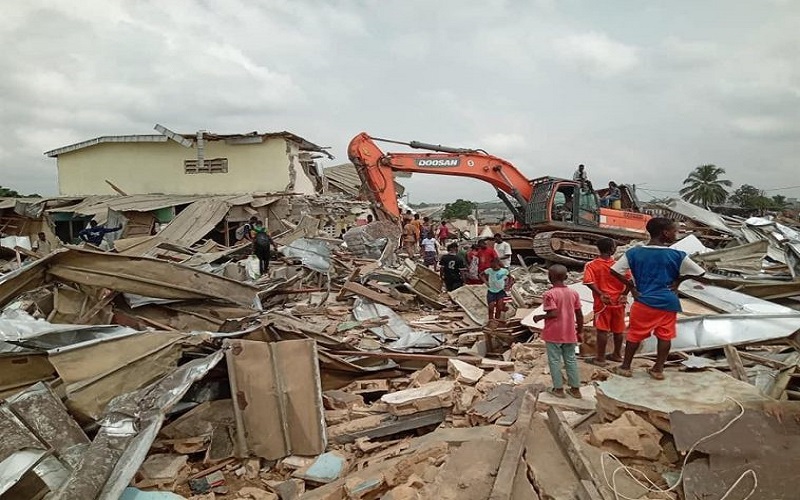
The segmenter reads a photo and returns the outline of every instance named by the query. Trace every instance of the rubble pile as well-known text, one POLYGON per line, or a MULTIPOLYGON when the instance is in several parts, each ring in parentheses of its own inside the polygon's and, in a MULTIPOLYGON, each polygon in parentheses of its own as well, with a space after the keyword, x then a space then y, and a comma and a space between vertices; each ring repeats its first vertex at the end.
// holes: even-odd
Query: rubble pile
MULTIPOLYGON (((117 239, 109 250, 68 245, 47 255, 20 253, 17 268, 0 276, 0 417, 0 496, 7 498, 100 499, 184 498, 203 499, 326 499, 699 498, 735 488, 743 499, 758 477, 756 498, 795 498, 791 465, 800 461, 794 442, 800 439, 800 359, 797 263, 797 231, 786 221, 723 218, 693 206, 662 206, 684 221, 686 237, 677 243, 712 273, 713 287, 688 281, 680 286, 682 309, 665 382, 655 382, 641 369, 652 365, 656 348, 653 338, 643 344, 630 379, 585 362, 594 350, 592 327, 586 326, 579 364, 582 398, 560 398, 546 390, 552 382, 536 316, 541 313, 541 295, 548 287, 546 270, 538 266, 512 268, 514 283, 504 321, 487 321, 486 286, 474 284, 446 293, 438 273, 396 253, 399 230, 384 221, 356 227, 333 239, 323 219, 307 210, 286 211, 275 239, 279 249, 263 277, 252 268, 249 243, 225 245, 175 229, 155 235, 117 239)), ((574 270, 566 283, 579 293, 587 326, 592 324, 592 296, 574 270)))

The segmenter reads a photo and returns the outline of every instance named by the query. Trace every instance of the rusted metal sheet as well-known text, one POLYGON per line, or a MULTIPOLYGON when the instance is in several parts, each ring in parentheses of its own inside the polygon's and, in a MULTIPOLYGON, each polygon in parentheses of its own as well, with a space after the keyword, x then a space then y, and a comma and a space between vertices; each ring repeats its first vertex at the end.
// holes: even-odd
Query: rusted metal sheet
POLYGON ((90 440, 70 415, 61 401, 46 384, 40 382, 19 394, 7 400, 7 404, 26 426, 32 430, 38 438, 55 451, 57 457, 71 468, 75 468, 78 464, 83 451, 88 447, 90 440))
MULTIPOLYGON (((152 258, 121 255, 80 249, 72 249, 54 255, 47 263, 47 274, 75 283, 105 288, 124 293, 132 293, 148 297, 171 299, 200 299, 205 298, 216 299, 253 307, 258 290, 256 287, 179 265, 152 258)), ((4 296, 2 284, 0 286, 0 300, 4 296)))
POLYGON ((272 343, 242 340, 227 340, 225 344, 228 369, 237 427, 237 452, 240 457, 250 453, 271 460, 282 458, 291 454, 304 455, 317 455, 325 451, 326 441, 320 377, 315 343, 311 340, 292 340, 272 343))
POLYGON ((168 299, 215 299, 251 307, 257 305, 256 296, 259 288, 233 280, 158 259, 93 251, 71 247, 54 253, 4 277, 0 284, 0 307, 5 305, 24 292, 43 285, 49 276, 79 284, 150 297, 168 299))
POLYGON ((84 452, 80 463, 49 500, 69 500, 78 499, 117 500, 130 482, 144 460, 162 424, 165 413, 179 401, 194 382, 207 374, 224 357, 221 350, 208 356, 188 362, 149 386, 117 397, 109 404, 103 424, 88 449, 84 452))
POLYGON ((93 344, 50 353, 50 360, 65 383, 69 406, 76 413, 86 418, 97 420, 101 417, 107 405, 114 397, 143 387, 175 369, 182 350, 179 343, 186 335, 171 333, 143 333, 93 344))

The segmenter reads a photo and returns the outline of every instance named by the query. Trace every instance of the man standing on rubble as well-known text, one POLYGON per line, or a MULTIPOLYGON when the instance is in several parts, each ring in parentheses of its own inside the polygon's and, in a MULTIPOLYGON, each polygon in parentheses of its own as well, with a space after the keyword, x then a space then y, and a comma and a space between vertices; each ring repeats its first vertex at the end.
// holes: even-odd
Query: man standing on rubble
POLYGON ((105 235, 114 232, 121 230, 123 226, 119 226, 115 228, 106 228, 103 226, 98 224, 95 220, 91 220, 89 226, 79 232, 78 236, 83 241, 99 247, 103 241, 105 235))
POLYGON ((464 285, 464 279, 466 272, 466 263, 463 257, 458 254, 458 245, 455 241, 446 246, 448 253, 442 256, 439 263, 441 276, 444 282, 446 290, 449 292, 457 289, 464 285))
POLYGON ((256 222, 253 228, 255 235, 253 242, 253 252, 259 260, 260 269, 260 273, 262 276, 267 274, 270 260, 270 248, 274 248, 277 253, 278 249, 277 246, 267 232, 266 229, 261 221, 256 221, 256 222))
POLYGON ((503 240, 502 234, 498 233, 494 235, 494 249, 497 253, 503 267, 509 269, 511 265, 512 255, 512 251, 511 247, 509 243, 503 240))
POLYGON ((671 244, 675 242, 678 228, 675 222, 667 218, 657 217, 648 221, 646 227, 651 239, 646 245, 630 248, 611 268, 611 274, 627 286, 635 300, 630 312, 630 319, 623 362, 620 366, 613 368, 612 372, 625 377, 632 377, 631 365, 633 357, 642 342, 653 334, 657 337, 657 358, 653 367, 648 370, 649 375, 656 380, 664 380, 664 365, 671 349, 671 340, 676 337, 676 327, 677 313, 681 311, 681 305, 677 293, 678 284, 687 279, 694 279, 704 282, 709 281, 701 277, 706 271, 689 258, 685 252, 670 248, 671 244), (632 274, 633 280, 625 276, 628 271, 632 274))

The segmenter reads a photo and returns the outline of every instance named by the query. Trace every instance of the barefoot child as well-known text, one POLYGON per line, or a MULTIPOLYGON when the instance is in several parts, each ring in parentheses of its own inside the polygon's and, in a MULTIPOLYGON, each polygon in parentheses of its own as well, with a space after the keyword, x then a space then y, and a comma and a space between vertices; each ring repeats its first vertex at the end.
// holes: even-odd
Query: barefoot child
POLYGON ((499 258, 495 257, 491 262, 491 267, 487 269, 481 274, 481 278, 488 288, 487 298, 488 308, 488 319, 490 323, 493 319, 501 320, 502 313, 505 309, 504 304, 504 300, 507 295, 507 291, 513 284, 513 278, 509 275, 509 270, 503 267, 499 258))
POLYGON ((562 265, 554 265, 549 268, 548 277, 553 286, 543 294, 543 307, 545 314, 537 315, 533 318, 535 322, 545 320, 541 338, 545 341, 549 367, 553 383, 552 395, 565 399, 565 394, 561 369, 562 359, 566 368, 568 386, 567 393, 576 398, 581 398, 580 387, 580 379, 576 357, 576 348, 579 341, 584 322, 579 296, 577 292, 567 287, 564 283, 567 277, 567 269, 562 265))
POLYGON ((676 240, 677 224, 670 219, 660 217, 649 220, 646 227, 651 239, 646 245, 629 249, 611 268, 611 274, 631 289, 635 301, 630 312, 630 323, 627 334, 624 358, 622 364, 612 370, 615 374, 631 377, 631 361, 642 341, 654 334, 657 338, 657 358, 654 366, 648 370, 649 375, 656 380, 663 380, 664 365, 669 354, 672 339, 676 337, 676 325, 677 313, 682 310, 676 290, 679 283, 687 279, 696 279, 703 282, 709 281, 701 278, 705 271, 688 257, 686 253, 669 247, 676 240), (628 271, 632 273, 633 281, 625 276, 628 271))
POLYGON ((621 352, 625 327, 625 305, 627 301, 627 286, 611 275, 611 267, 614 263, 613 255, 616 250, 616 242, 610 238, 603 238, 596 243, 601 255, 585 265, 583 282, 593 293, 593 322, 597 331, 596 350, 596 357, 590 362, 599 366, 606 366, 606 349, 609 332, 613 334, 614 349, 612 354, 607 357, 609 361, 622 362, 621 352))

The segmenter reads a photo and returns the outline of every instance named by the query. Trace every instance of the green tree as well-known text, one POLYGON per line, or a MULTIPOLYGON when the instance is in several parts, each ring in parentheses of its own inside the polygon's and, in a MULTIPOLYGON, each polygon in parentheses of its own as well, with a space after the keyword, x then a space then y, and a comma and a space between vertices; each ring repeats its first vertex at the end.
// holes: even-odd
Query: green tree
POLYGON ((0 187, 0 197, 21 197, 22 195, 16 191, 12 189, 1 186, 0 187))
POLYGON ((35 193, 26 195, 20 193, 13 189, 0 186, 0 197, 19 198, 40 198, 41 196, 35 193))
POLYGON ((461 199, 457 199, 455 202, 446 204, 442 217, 444 219, 465 219, 474 212, 476 205, 474 202, 461 199))
POLYGON ((684 186, 679 192, 682 197, 687 201, 707 207, 711 205, 723 203, 728 198, 728 193, 727 188, 732 186, 732 181, 720 177, 725 174, 725 169, 712 164, 707 164, 696 167, 683 182, 684 186))
POLYGON ((744 184, 734 191, 729 198, 730 202, 743 208, 761 208, 766 198, 761 190, 751 185, 744 184))
POLYGON ((786 196, 780 195, 775 195, 771 198, 772 204, 772 208, 779 211, 785 210, 789 206, 787 201, 786 196))

